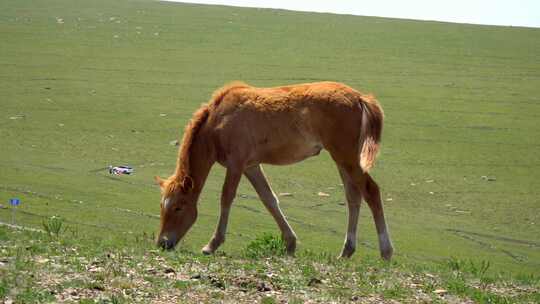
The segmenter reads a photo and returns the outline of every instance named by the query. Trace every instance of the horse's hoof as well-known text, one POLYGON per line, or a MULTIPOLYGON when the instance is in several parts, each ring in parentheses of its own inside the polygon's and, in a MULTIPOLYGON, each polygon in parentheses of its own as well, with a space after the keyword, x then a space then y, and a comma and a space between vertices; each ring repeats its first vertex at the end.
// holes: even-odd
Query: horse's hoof
POLYGON ((385 261, 390 261, 393 255, 393 249, 391 246, 390 248, 385 250, 381 251, 381 255, 382 259, 387 260, 385 261))
POLYGON ((296 243, 291 243, 293 244, 289 244, 286 248, 286 254, 289 256, 294 257, 295 255, 296 247, 296 243))
POLYGON ((347 240, 345 244, 344 245, 340 258, 350 258, 354 253, 356 249, 354 244, 350 241, 347 240))
POLYGON ((205 255, 212 255, 214 253, 214 249, 213 251, 209 246, 205 246, 202 250, 202 253, 205 255))

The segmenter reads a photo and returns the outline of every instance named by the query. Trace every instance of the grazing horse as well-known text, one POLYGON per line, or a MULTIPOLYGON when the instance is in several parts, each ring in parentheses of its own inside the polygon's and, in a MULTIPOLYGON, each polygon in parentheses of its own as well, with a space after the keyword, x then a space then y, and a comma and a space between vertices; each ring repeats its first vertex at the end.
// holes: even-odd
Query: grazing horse
POLYGON ((234 82, 216 91, 208 103, 201 106, 195 113, 186 127, 180 149, 175 173, 166 180, 156 177, 162 193, 160 231, 157 240, 158 245, 166 249, 172 249, 195 222, 197 217, 197 202, 212 165, 217 162, 227 169, 221 196, 221 206, 219 220, 213 236, 202 252, 210 255, 224 242, 230 210, 241 176, 245 175, 278 225, 288 254, 294 255, 296 247, 296 235, 280 209, 278 199, 269 184, 260 164, 286 165, 295 163, 319 154, 323 148, 327 150, 337 165, 346 193, 348 209, 348 227, 341 257, 350 257, 356 249, 356 234, 361 198, 366 200, 372 212, 377 231, 381 256, 388 260, 392 257, 393 250, 385 221, 379 188, 368 172, 373 165, 379 149, 383 122, 383 111, 373 96, 363 94, 341 83, 322 82, 267 88, 256 88, 241 82, 234 82))

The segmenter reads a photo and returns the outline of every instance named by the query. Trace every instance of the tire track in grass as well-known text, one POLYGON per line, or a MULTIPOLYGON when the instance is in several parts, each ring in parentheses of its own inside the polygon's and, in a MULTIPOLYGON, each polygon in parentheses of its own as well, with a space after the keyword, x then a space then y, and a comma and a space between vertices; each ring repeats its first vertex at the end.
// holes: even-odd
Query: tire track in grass
MULTIPOLYGON (((72 199, 67 200, 57 195, 49 195, 41 193, 27 189, 23 189, 1 185, 0 189, 6 191, 13 192, 30 195, 31 196, 49 200, 59 201, 77 204, 79 205, 82 204, 82 200, 72 199)), ((151 217, 157 217, 159 220, 159 216, 146 213, 142 211, 134 211, 127 209, 116 207, 112 207, 104 206, 100 208, 113 209, 111 210, 142 216, 151 217)), ((65 222, 73 223, 79 225, 105 229, 111 229, 121 231, 120 229, 114 228, 110 226, 94 224, 87 223, 71 220, 64 218, 65 222)), ((16 212, 23 214, 36 217, 44 218, 48 218, 50 216, 23 210, 19 210, 16 212)), ((201 214, 202 216, 206 216, 205 214, 201 214)))
MULTIPOLYGON (((62 218, 63 221, 68 224, 72 224, 89 227, 101 229, 114 230, 119 232, 123 232, 123 231, 119 229, 112 226, 104 225, 93 224, 80 222, 64 218, 62 218)), ((17 214, 22 214, 27 216, 36 217, 44 219, 47 219, 51 216, 39 214, 24 210, 17 210, 17 214)), ((10 208, 2 208, 4 209, 0 209, 0 211, 6 210, 10 210, 10 208)))
POLYGON ((395 140, 391 143, 396 144, 412 142, 427 143, 440 143, 456 145, 459 144, 491 146, 512 145, 510 146, 527 148, 534 147, 540 147, 540 144, 535 144, 519 142, 484 142, 480 141, 460 140, 447 140, 443 139, 421 138, 407 138, 409 139, 400 138, 399 140, 395 140))
POLYGON ((469 231, 451 228, 448 228, 444 230, 455 233, 460 233, 470 235, 497 240, 500 241, 529 246, 534 247, 540 248, 540 242, 510 238, 510 237, 492 235, 488 234, 469 231))
MULTIPOLYGON (((527 261, 527 257, 520 255, 509 250, 503 248, 499 248, 491 243, 481 240, 472 236, 473 235, 478 235, 474 233, 469 233, 456 229, 445 229, 457 236, 470 241, 479 245, 488 251, 493 252, 500 252, 505 255, 517 262, 523 262, 527 261)), ((513 242, 522 240, 513 240, 508 238, 501 239, 507 241, 511 240, 513 242)), ((493 235, 489 237, 494 238, 493 235)))
POLYGON ((0 221, 0 226, 3 226, 14 229, 25 230, 36 232, 45 233, 45 231, 40 229, 33 228, 19 225, 11 224, 0 221))

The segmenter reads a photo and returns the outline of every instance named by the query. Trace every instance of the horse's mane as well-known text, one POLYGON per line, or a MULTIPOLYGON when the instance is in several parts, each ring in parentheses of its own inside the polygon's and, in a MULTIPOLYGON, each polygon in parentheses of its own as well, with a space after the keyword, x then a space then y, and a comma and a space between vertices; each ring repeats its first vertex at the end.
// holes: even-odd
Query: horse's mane
POLYGON ((250 87, 249 85, 239 81, 235 81, 224 86, 214 92, 208 103, 202 104, 198 110, 193 115, 191 119, 185 128, 180 149, 179 149, 176 169, 175 173, 169 180, 165 189, 165 193, 168 194, 180 190, 185 191, 189 190, 195 186, 191 175, 191 161, 190 156, 193 143, 197 134, 207 120, 211 111, 219 105, 227 93, 234 89, 250 87))

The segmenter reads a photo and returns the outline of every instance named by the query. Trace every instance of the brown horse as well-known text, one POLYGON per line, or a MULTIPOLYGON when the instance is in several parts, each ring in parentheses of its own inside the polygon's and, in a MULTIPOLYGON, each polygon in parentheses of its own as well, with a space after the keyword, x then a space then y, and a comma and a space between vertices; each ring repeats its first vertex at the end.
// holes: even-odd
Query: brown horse
POLYGON ((301 161, 311 156, 318 155, 323 148, 327 150, 337 165, 345 189, 348 206, 348 227, 341 257, 349 257, 355 252, 357 226, 361 197, 366 200, 372 212, 378 234, 381 257, 390 260, 393 250, 384 217, 379 188, 367 172, 372 166, 379 148, 383 121, 383 112, 377 101, 370 95, 364 95, 341 83, 323 82, 268 88, 256 88, 240 82, 235 82, 216 91, 209 102, 200 107, 186 127, 180 149, 175 174, 165 180, 155 177, 162 190, 160 231, 157 241, 158 245, 167 249, 173 248, 197 219, 197 201, 212 165, 217 161, 227 169, 221 197, 221 212, 215 233, 209 242, 202 250, 204 254, 211 254, 224 242, 230 209, 241 177, 245 175, 278 225, 288 253, 292 255, 296 248, 296 236, 279 207, 278 199, 272 190, 261 168, 261 164, 286 165, 301 161))

